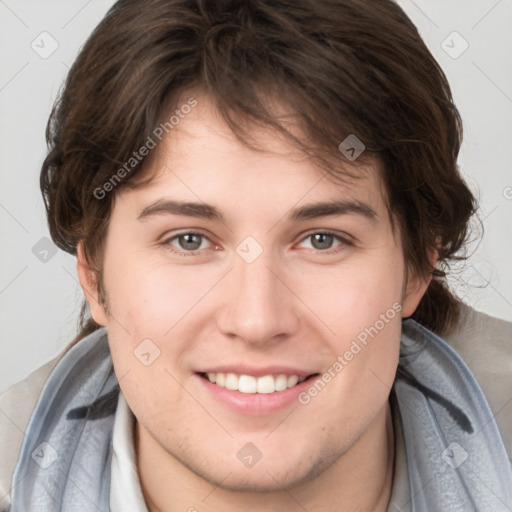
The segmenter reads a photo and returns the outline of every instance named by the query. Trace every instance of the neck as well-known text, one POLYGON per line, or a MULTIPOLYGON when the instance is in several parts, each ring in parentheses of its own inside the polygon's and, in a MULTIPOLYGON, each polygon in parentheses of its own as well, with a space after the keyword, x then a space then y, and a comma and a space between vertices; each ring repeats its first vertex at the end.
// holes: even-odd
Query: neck
POLYGON ((362 436, 325 471, 292 488, 265 493, 259 492, 239 492, 224 488, 221 481, 218 485, 213 485, 199 476, 162 448, 158 442, 136 421, 135 440, 138 471, 145 500, 150 512, 169 512, 177 510, 208 512, 249 512, 256 508, 272 512, 291 512, 301 509, 325 512, 336 509, 341 511, 384 512, 387 508, 390 499, 393 475, 394 453, 394 435, 390 407, 388 401, 362 436))

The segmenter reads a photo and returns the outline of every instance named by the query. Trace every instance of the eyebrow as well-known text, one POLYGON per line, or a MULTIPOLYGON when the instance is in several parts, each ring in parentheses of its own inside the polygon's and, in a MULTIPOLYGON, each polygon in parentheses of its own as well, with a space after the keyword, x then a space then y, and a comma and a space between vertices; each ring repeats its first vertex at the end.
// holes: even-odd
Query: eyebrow
MULTIPOLYGON (((367 204, 357 200, 333 200, 335 201, 312 203, 294 209, 287 215, 286 220, 290 222, 307 220, 324 217, 331 216, 351 214, 359 215, 372 221, 376 221, 378 216, 374 209, 367 204)), ((161 199, 144 208, 138 216, 138 221, 154 215, 169 214, 181 215, 223 222, 225 220, 222 214, 215 206, 204 203, 188 202, 161 199)))

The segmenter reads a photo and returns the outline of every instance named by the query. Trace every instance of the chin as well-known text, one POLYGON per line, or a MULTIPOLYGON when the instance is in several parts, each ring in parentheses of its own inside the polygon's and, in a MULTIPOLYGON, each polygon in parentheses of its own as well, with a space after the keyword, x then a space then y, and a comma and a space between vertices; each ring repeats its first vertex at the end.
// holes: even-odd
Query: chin
POLYGON ((271 458, 262 457, 249 468, 240 460, 244 458, 242 453, 240 457, 226 458, 219 464, 218 458, 207 466, 204 459, 194 465, 188 456, 179 461, 199 477, 217 488, 229 491, 249 493, 267 493, 296 488, 311 481, 328 469, 338 460, 341 454, 329 450, 329 455, 324 457, 318 456, 313 460, 305 454, 296 454, 298 460, 291 460, 288 453, 277 454, 273 452, 271 458))

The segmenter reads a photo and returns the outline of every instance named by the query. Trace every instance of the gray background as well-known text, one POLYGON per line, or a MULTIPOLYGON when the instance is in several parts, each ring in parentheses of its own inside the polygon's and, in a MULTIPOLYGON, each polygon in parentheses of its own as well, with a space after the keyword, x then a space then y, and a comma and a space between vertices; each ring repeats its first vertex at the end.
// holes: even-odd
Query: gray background
MULTIPOLYGON (((44 130, 49 112, 68 69, 82 44, 113 2, 102 0, 77 1, 65 0, 0 0, 0 232, 2 237, 0 256, 0 393, 61 351, 75 335, 78 309, 83 295, 77 281, 74 258, 54 248, 44 237, 48 236, 43 204, 39 190, 38 175, 45 152, 44 130)), ((476 309, 512 321, 512 57, 512 0, 405 0, 399 2, 418 27, 425 41, 447 75, 464 122, 465 138, 460 157, 462 171, 470 186, 480 199, 480 216, 483 221, 485 232, 482 242, 471 247, 474 252, 469 262, 456 266, 451 283, 459 295, 476 309)))

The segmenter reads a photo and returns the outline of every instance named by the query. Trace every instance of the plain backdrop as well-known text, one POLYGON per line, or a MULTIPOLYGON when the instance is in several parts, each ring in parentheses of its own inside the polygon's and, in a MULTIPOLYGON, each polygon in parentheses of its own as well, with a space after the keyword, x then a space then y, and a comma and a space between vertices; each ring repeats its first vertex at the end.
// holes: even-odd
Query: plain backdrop
MULTIPOLYGON (((113 2, 108 0, 0 0, 0 225, 1 241, 0 264, 0 392, 58 354, 70 341, 76 332, 78 311, 82 296, 76 275, 75 260, 49 243, 43 204, 39 189, 39 171, 46 152, 44 133, 47 119, 64 78, 79 49, 113 2)), ((512 30, 512 0, 402 0, 400 4, 418 27, 426 43, 447 75, 464 122, 464 142, 459 161, 463 174, 480 201, 480 215, 485 230, 482 242, 471 245, 472 257, 466 264, 455 268, 451 283, 461 297, 479 311, 512 321, 512 30)))

